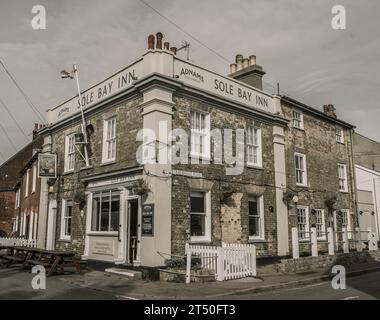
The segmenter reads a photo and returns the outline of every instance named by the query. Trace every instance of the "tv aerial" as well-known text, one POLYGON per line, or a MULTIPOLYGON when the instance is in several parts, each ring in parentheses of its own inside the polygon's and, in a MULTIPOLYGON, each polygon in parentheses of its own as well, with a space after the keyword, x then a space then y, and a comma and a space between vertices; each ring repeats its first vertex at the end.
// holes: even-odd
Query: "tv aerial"
POLYGON ((181 47, 177 49, 177 52, 181 50, 185 50, 186 54, 187 60, 189 60, 190 44, 190 43, 186 41, 182 41, 181 43, 181 47))

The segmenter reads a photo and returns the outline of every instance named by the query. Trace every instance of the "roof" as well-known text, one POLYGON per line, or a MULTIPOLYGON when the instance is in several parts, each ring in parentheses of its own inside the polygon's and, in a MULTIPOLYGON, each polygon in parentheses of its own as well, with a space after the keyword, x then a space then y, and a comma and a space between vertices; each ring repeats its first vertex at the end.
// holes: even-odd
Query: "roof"
POLYGON ((348 128, 353 129, 355 128, 355 126, 342 120, 327 115, 321 111, 313 107, 309 106, 290 97, 282 94, 281 99, 282 100, 297 107, 297 108, 302 109, 322 118, 325 120, 335 123, 348 128))

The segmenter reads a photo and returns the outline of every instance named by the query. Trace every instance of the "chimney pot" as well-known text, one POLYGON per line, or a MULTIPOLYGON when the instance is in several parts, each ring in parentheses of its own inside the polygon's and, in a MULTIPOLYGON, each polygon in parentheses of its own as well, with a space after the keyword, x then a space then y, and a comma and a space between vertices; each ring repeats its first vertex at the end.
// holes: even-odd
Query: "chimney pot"
POLYGON ((231 65, 230 63, 230 74, 232 74, 236 72, 237 71, 237 67, 236 63, 232 63, 231 65))
POLYGON ((256 65, 256 55, 250 55, 249 58, 249 65, 251 66, 256 65))
POLYGON ((34 123, 34 130, 38 130, 38 125, 39 127, 38 123, 34 123))
POLYGON ((155 38, 153 34, 150 34, 148 37, 148 50, 153 50, 154 48, 154 46, 155 38))
POLYGON ((164 48, 165 50, 169 50, 170 45, 169 42, 164 42, 164 48))
POLYGON ((156 35, 156 49, 162 50, 162 44, 163 34, 160 32, 159 31, 156 35))
POLYGON ((171 46, 170 51, 174 53, 175 56, 177 52, 177 48, 176 47, 172 47, 171 46))
POLYGON ((236 57, 236 64, 238 64, 239 60, 241 63, 243 59, 243 55, 241 54, 237 54, 236 57))
POLYGON ((243 61, 243 69, 247 68, 248 66, 249 68, 249 59, 248 58, 244 58, 243 61))
POLYGON ((324 105, 323 108, 323 112, 327 115, 331 117, 337 118, 335 106, 334 108, 334 105, 330 104, 326 105, 324 105))

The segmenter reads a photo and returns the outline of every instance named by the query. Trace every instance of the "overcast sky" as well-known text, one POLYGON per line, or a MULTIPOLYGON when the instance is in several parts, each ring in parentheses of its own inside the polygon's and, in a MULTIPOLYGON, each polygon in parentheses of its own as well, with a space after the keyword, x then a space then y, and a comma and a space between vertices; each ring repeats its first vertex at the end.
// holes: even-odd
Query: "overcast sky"
MULTIPOLYGON (((311 106, 321 109, 324 104, 331 103, 335 105, 339 117, 357 126, 357 131, 380 142, 379 122, 380 118, 379 100, 380 90, 380 25, 379 21, 380 1, 376 0, 346 1, 314 0, 248 0, 242 1, 220 0, 144 0, 165 16, 224 57, 233 62, 236 53, 257 55, 257 63, 264 66, 266 87, 271 93, 278 81, 282 90, 291 96, 311 106), (331 26, 331 8, 337 4, 345 5, 347 15, 347 30, 333 30, 331 26)), ((59 71, 75 63, 79 65, 81 85, 83 89, 103 79, 140 57, 147 47, 146 38, 149 33, 163 32, 165 40, 179 47, 183 39, 191 43, 190 58, 197 64, 225 75, 230 70, 227 62, 189 37, 138 0, 64 0, 0 0, 0 58, 33 102, 42 113, 76 94, 74 81, 60 80, 59 71), (37 4, 46 6, 47 30, 32 30, 32 7, 37 4)), ((6 104, 14 117, 27 134, 31 133, 34 123, 39 120, 0 67, 0 97, 6 104)), ((1 115, 0 121, 16 148, 22 148, 28 141, 0 104, 1 115)), ((12 155, 15 149, 0 129, 0 162, 12 155)))

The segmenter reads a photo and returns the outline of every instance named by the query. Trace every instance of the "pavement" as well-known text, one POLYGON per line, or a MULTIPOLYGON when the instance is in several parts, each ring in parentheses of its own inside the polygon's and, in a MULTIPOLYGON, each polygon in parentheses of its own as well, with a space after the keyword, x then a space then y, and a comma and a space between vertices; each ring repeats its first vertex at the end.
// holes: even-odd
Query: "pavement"
MULTIPOLYGON (((326 281, 332 278, 328 270, 316 270, 294 274, 268 273, 256 278, 250 277, 220 282, 194 283, 190 284, 140 280, 131 280, 122 276, 107 274, 101 271, 90 270, 83 275, 73 274, 57 275, 47 278, 46 290, 33 290, 31 286, 32 279, 35 275, 26 270, 21 271, 17 268, 0 269, 0 299, 73 299, 77 300, 86 299, 120 299, 133 300, 148 299, 171 300, 190 299, 262 299, 288 299, 294 296, 287 294, 277 294, 275 293, 293 289, 297 292, 303 288, 310 291, 309 296, 317 296, 317 291, 321 294, 331 288, 331 283, 326 281), (320 286, 321 290, 314 290, 313 286, 320 286)), ((357 276, 362 277, 371 277, 371 273, 378 278, 363 280, 367 287, 373 285, 369 291, 377 289, 379 294, 375 297, 380 297, 380 263, 355 264, 346 270, 347 277, 357 276)), ((349 296, 358 297, 358 292, 352 292, 349 296)), ((294 297, 304 298, 308 295, 298 294, 294 297)), ((352 280, 348 277, 347 282, 352 280)))
MULTIPOLYGON (((188 299, 217 299, 227 296, 250 294, 273 291, 285 288, 292 288, 319 283, 330 280, 332 276, 328 270, 322 269, 293 274, 269 273, 255 278, 251 277, 220 282, 194 283, 187 284, 183 283, 175 283, 158 281, 136 280, 131 280, 121 276, 114 275, 110 275, 100 271, 90 271, 83 275, 73 275, 59 278, 75 286, 89 288, 115 294, 120 298, 133 299, 163 299, 167 300, 188 299)), ((346 269, 346 276, 351 277, 370 273, 380 271, 380 263, 374 262, 375 263, 359 264, 353 265, 346 269)))

